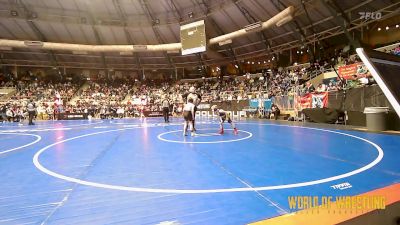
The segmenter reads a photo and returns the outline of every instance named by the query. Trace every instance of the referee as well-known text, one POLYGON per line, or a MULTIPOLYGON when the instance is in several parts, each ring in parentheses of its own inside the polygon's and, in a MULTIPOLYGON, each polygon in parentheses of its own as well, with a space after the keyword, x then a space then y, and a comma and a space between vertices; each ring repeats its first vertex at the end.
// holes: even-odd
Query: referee
POLYGON ((201 100, 202 99, 200 94, 196 93, 196 90, 194 86, 193 86, 189 88, 189 93, 184 94, 183 96, 184 100, 185 98, 187 103, 189 99, 193 99, 193 104, 195 105, 193 118, 192 122, 194 131, 196 131, 195 126, 195 115, 197 110, 197 106, 200 104, 201 100))
POLYGON ((169 123, 169 112, 170 104, 168 99, 165 95, 164 98, 162 102, 163 114, 164 119, 165 123, 169 123))
POLYGON ((33 99, 30 99, 29 103, 27 105, 27 109, 29 117, 29 124, 27 125, 34 125, 33 120, 33 119, 36 114, 36 106, 34 102, 33 103, 33 99))

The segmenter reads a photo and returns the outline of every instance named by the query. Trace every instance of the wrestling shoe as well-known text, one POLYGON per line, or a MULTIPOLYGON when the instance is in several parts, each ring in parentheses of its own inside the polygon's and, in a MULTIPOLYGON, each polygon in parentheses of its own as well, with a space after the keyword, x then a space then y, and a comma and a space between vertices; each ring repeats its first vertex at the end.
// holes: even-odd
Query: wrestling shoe
POLYGON ((196 135, 195 131, 192 131, 191 134, 191 136, 195 136, 196 135))
POLYGON ((233 131, 234 135, 238 135, 238 131, 237 128, 233 128, 235 129, 233 131))
POLYGON ((224 135, 224 129, 220 129, 218 133, 222 135, 223 133, 224 135))

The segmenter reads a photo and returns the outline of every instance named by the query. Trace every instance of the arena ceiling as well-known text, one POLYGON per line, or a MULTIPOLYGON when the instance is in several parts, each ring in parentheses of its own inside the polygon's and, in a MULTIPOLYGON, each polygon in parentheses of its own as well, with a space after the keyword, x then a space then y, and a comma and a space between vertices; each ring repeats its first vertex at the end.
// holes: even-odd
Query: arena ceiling
POLYGON ((257 21, 266 21, 290 5, 295 7, 295 15, 292 21, 282 26, 272 28, 235 39, 231 44, 220 46, 213 46, 207 54, 182 56, 178 53, 158 52, 147 52, 133 53, 128 55, 119 53, 97 53, 83 54, 79 52, 57 51, 48 51, 32 48, 14 48, 0 47, 2 65, 16 65, 79 68, 130 69, 152 69, 190 67, 225 62, 239 61, 262 55, 269 55, 282 52, 289 49, 309 44, 343 33, 343 25, 350 30, 359 29, 374 20, 360 19, 360 12, 381 12, 382 19, 391 17, 398 13, 400 1, 396 0, 206 0, 0 0, 0 38, 4 39, 102 45, 113 45, 118 44, 135 45, 170 43, 180 42, 179 31, 180 25, 199 20, 205 19, 207 37, 210 38, 238 30, 257 21))

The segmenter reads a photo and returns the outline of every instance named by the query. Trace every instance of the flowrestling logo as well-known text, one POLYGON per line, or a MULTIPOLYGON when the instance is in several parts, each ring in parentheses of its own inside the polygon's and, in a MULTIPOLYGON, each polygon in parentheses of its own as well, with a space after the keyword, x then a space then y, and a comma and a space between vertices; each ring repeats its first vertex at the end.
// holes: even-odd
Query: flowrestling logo
POLYGON ((378 20, 382 18, 382 13, 380 12, 359 12, 360 18, 362 20, 378 20))

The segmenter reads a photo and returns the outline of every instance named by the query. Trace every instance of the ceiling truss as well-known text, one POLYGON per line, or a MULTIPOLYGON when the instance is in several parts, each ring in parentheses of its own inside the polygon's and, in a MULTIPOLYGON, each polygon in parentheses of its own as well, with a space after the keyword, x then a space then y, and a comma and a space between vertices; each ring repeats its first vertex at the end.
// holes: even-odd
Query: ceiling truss
MULTIPOLYGON (((258 41, 242 44, 231 44, 222 47, 217 51, 225 56, 221 59, 203 59, 200 63, 205 65, 243 61, 259 56, 265 56, 266 50, 268 54, 275 54, 304 45, 311 45, 321 40, 344 33, 351 36, 352 31, 358 30, 375 21, 367 20, 362 20, 358 17, 350 16, 356 14, 358 10, 378 0, 370 0, 362 1, 350 8, 344 10, 333 0, 309 0, 297 5, 297 10, 295 19, 290 26, 292 28, 283 33, 267 37, 266 33, 260 32, 258 41), (330 15, 323 19, 312 21, 308 12, 317 11, 315 2, 319 2, 329 10, 330 15), (327 23, 335 25, 323 30, 316 29, 327 23), (291 37, 292 41, 280 42, 281 39, 291 37), (253 47, 262 45, 266 46, 260 50, 253 47), (297 18, 304 14, 302 23, 297 18), (248 51, 242 51, 251 47, 256 50, 248 51), (304 20, 309 21, 304 25, 304 20)), ((138 52, 130 56, 119 56, 107 54, 93 55, 75 55, 71 53, 51 52, 24 51, 14 48, 13 51, 1 50, 3 65, 35 66, 77 68, 118 69, 124 70, 133 69, 141 69, 162 68, 169 69, 194 66, 198 65, 200 61, 192 60, 184 62, 184 58, 191 56, 170 55, 165 52, 164 55, 139 56, 138 52), (17 55, 30 54, 34 57, 28 60, 10 57, 12 54, 17 55), (69 60, 60 60, 60 58, 75 57, 92 60, 83 60, 78 62, 69 60), (114 60, 108 62, 107 59, 129 59, 128 63, 118 63, 114 60), (140 59, 146 59, 148 63, 142 63, 140 59), (162 63, 155 60, 160 59, 165 59, 162 63), (155 59, 153 63, 149 59, 155 59), (46 61, 44 56, 48 57, 46 61), (90 62, 94 60, 99 62, 90 62)), ((137 44, 129 31, 136 26, 127 16, 119 0, 111 0, 117 13, 118 17, 113 19, 113 23, 104 21, 100 23, 98 18, 93 16, 89 6, 87 11, 78 11, 79 15, 71 16, 67 10, 49 13, 46 9, 39 11, 35 9, 37 16, 32 18, 33 11, 21 0, 9 1, 9 8, 15 8, 21 16, 14 18, 6 13, 0 11, 0 18, 4 19, 23 20, 33 32, 38 40, 45 41, 49 39, 36 24, 40 22, 59 21, 66 24, 83 24, 90 25, 97 43, 101 45, 103 39, 98 29, 101 26, 117 27, 122 28, 126 39, 131 44, 137 44), (86 17, 86 21, 81 20, 86 17)), ((158 43, 166 43, 166 39, 160 31, 161 26, 171 26, 162 22, 158 24, 154 23, 157 18, 146 0, 140 0, 140 5, 145 15, 146 21, 140 21, 146 26, 151 26, 158 43)), ((207 20, 219 35, 224 33, 219 21, 214 21, 211 15, 216 12, 225 10, 212 5, 212 1, 200 0, 195 0, 207 20)), ((225 7, 237 7, 248 23, 252 23, 258 20, 247 6, 244 1, 232 0, 222 6, 225 7)), ((393 17, 399 14, 400 2, 393 1, 375 12, 382 12, 382 19, 393 17)), ((186 14, 179 7, 177 0, 166 0, 174 16, 173 21, 184 22, 186 14)), ((0 21, 0 27, 13 38, 19 37, 0 21)), ((275 8, 279 10, 279 5, 284 6, 284 0, 272 0, 275 8)), ((195 55, 190 58, 196 59, 195 55)))

